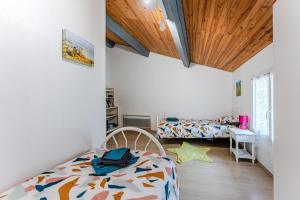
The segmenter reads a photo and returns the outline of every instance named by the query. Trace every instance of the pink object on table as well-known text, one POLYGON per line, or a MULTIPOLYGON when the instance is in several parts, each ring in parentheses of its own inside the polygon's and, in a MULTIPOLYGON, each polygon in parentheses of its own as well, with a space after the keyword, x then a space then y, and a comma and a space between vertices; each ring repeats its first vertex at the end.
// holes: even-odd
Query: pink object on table
POLYGON ((249 120, 247 115, 240 115, 239 118, 239 124, 240 122, 239 128, 244 130, 247 129, 248 129, 248 124, 249 120))

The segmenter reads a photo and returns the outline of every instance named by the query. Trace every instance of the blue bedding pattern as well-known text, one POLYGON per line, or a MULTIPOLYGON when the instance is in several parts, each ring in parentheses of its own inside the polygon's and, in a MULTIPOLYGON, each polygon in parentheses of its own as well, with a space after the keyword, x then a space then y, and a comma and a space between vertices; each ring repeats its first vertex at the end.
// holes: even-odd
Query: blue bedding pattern
POLYGON ((205 120, 185 119, 181 119, 180 118, 178 122, 170 122, 165 119, 161 120, 158 126, 157 133, 157 137, 160 138, 205 138, 209 139, 216 138, 228 138, 229 136, 229 131, 228 131, 231 126, 227 124, 222 124, 218 121, 214 120, 205 120))

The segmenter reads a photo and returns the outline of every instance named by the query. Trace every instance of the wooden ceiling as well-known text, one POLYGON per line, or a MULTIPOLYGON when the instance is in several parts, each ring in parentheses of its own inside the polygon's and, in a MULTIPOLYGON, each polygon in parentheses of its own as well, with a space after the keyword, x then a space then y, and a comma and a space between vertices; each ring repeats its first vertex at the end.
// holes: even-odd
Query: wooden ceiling
MULTIPOLYGON (((164 19, 161 9, 151 10, 146 8, 141 4, 139 0, 106 0, 106 14, 112 18, 116 22, 122 26, 125 30, 148 49, 152 52, 172 57, 179 58, 179 54, 177 53, 175 45, 169 29, 166 24, 166 30, 163 32, 160 31, 159 26, 159 22, 164 19)), ((120 43, 113 38, 109 36, 114 33, 109 33, 108 38, 115 42, 118 44, 120 43)))
MULTIPOLYGON (((232 72, 267 46, 273 42, 273 13, 272 8, 275 0, 183 0, 183 7, 189 46, 189 52, 192 62, 232 72)), ((140 0, 106 0, 107 15, 118 23, 131 35, 145 47, 152 52, 176 58, 179 58, 179 54, 176 49, 175 44, 160 7, 154 10, 146 9, 140 2, 140 0), (166 28, 162 33, 159 28, 159 24, 162 19, 164 21, 166 28)), ((124 41, 107 30, 107 38, 118 44, 127 45, 124 41)))
POLYGON ((113 33, 108 30, 106 30, 106 37, 118 44, 121 45, 125 46, 129 46, 127 43, 113 33))

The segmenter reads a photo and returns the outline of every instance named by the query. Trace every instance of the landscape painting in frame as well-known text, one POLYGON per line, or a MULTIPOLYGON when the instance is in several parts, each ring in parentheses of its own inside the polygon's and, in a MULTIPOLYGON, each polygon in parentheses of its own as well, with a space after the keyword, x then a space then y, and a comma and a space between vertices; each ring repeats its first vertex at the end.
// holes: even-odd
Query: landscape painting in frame
POLYGON ((65 29, 63 29, 62 50, 62 55, 63 59, 81 64, 91 67, 95 66, 94 65, 94 45, 84 39, 69 31, 65 29))
POLYGON ((241 96, 242 92, 241 84, 241 80, 237 81, 236 82, 236 96, 241 96))

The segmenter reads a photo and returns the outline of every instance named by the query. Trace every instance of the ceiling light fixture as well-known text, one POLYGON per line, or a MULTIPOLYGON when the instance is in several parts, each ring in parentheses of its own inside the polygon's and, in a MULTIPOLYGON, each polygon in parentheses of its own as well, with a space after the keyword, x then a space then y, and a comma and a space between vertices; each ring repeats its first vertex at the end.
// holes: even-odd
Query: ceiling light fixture
POLYGON ((165 25, 164 21, 162 19, 159 24, 160 30, 162 32, 164 32, 166 28, 165 25))
POLYGON ((143 0, 144 3, 149 5, 150 4, 152 0, 143 0))
POLYGON ((147 9, 155 10, 157 7, 157 2, 159 1, 155 0, 140 0, 140 1, 144 7, 149 8, 147 9))

